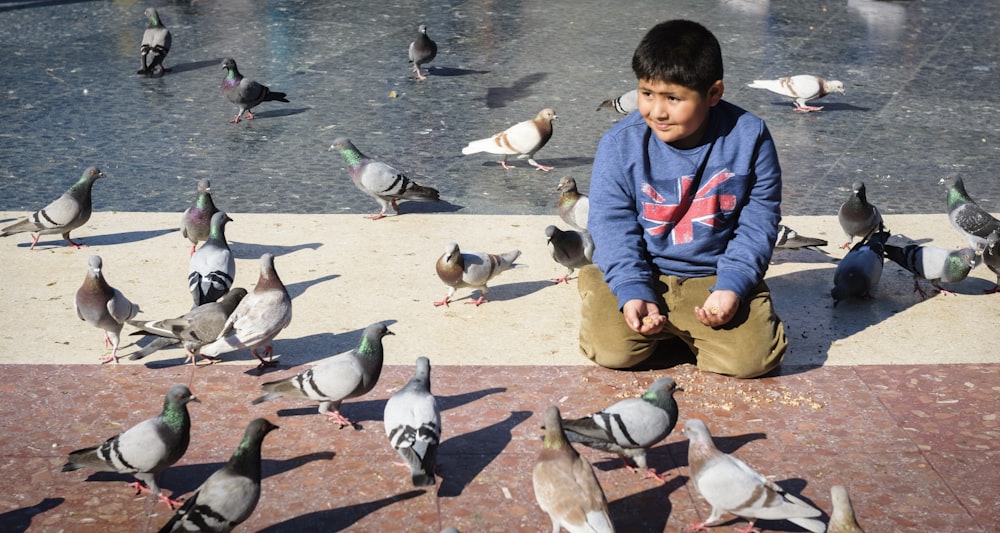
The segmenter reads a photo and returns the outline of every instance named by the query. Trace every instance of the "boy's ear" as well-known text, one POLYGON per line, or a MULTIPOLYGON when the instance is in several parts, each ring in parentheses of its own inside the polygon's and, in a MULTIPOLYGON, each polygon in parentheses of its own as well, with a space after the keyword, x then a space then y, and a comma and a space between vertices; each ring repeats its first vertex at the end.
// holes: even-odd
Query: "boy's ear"
POLYGON ((724 92, 724 85, 723 80, 718 80, 709 87, 706 95, 709 106, 715 106, 722 99, 724 92))

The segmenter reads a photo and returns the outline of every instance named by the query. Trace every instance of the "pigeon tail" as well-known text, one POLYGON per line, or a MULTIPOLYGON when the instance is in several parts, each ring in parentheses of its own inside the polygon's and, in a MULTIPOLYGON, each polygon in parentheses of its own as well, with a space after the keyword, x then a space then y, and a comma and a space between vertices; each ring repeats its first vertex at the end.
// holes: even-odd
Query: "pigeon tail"
POLYGON ((287 100, 287 94, 282 92, 270 91, 264 96, 263 101, 277 101, 282 102, 289 103, 289 100, 287 100))
POLYGON ((789 518, 788 521, 813 533, 824 533, 826 530, 826 525, 822 522, 818 520, 805 518, 789 518))

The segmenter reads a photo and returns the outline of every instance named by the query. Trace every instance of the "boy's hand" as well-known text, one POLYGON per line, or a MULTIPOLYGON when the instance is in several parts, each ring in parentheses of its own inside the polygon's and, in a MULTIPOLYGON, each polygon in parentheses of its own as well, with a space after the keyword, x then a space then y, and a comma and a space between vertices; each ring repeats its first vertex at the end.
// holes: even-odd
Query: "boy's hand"
POLYGON ((645 335, 650 335, 658 333, 662 330, 666 322, 666 317, 660 313, 658 305, 655 303, 637 299, 627 301, 622 309, 623 314, 627 324, 630 328, 638 333, 645 335))
POLYGON ((740 299, 733 291, 723 290, 718 290, 711 293, 706 300, 702 307, 695 307, 694 312, 699 321, 705 325, 711 327, 718 327, 727 324, 735 315, 740 303, 740 299))

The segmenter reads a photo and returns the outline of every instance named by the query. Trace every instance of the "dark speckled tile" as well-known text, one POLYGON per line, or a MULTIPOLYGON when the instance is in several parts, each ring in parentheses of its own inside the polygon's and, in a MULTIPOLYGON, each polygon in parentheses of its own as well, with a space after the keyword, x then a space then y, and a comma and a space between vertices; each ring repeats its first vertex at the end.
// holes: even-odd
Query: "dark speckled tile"
MULTIPOLYGON (((869 531, 991 531, 1000 507, 988 488, 1000 486, 995 442, 999 365, 825 367, 756 380, 734 380, 700 372, 688 365, 657 371, 617 372, 591 367, 434 367, 433 383, 443 411, 444 439, 439 453, 438 486, 416 491, 386 441, 381 421, 385 400, 409 378, 412 367, 388 366, 372 394, 345 403, 342 411, 360 427, 340 429, 317 413, 315 405, 282 399, 251 406, 261 380, 283 377, 288 369, 259 376, 240 367, 170 368, 6 365, 2 390, 7 401, 0 423, 0 473, 12 489, 0 493, 0 531, 154 531, 168 519, 168 509, 148 497, 136 497, 126 485, 129 476, 83 471, 60 473, 68 451, 97 442, 158 412, 164 391, 173 383, 187 383, 203 402, 192 406, 192 445, 183 459, 161 476, 161 487, 175 495, 187 495, 228 458, 248 420, 263 415, 282 427, 264 441, 263 498, 243 531, 437 531, 452 524, 464 531, 538 531, 549 522, 535 503, 530 476, 540 445, 540 410, 556 403, 566 416, 581 416, 622 398, 639 395, 654 378, 669 373, 686 389, 677 395, 682 422, 694 416, 706 420, 720 448, 743 459, 782 486, 828 511, 830 485, 848 485, 860 518, 869 531)), ((611 512, 619 531, 676 531, 707 516, 709 509, 688 479, 686 439, 676 431, 651 451, 648 463, 667 477, 663 485, 630 472, 615 456, 586 448, 579 451, 591 461, 609 499, 611 512)), ((788 522, 761 522, 766 531, 796 531, 788 522)))

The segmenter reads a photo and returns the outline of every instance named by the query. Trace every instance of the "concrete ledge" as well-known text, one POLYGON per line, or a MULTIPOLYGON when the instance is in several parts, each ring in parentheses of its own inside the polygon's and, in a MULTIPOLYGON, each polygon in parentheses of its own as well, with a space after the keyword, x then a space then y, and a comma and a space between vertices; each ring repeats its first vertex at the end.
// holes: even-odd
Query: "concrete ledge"
MULTIPOLYGON (((274 342, 283 366, 310 363, 352 347, 367 323, 388 320, 397 336, 386 338, 386 364, 411 364, 417 356, 428 355, 439 365, 590 365, 577 351, 578 301, 575 276, 567 287, 550 282, 564 271, 548 256, 543 230, 548 223, 566 227, 556 216, 520 216, 408 214, 372 222, 359 215, 279 215, 234 213, 226 233, 237 259, 236 285, 251 289, 256 282, 260 254, 270 251, 276 254, 276 268, 293 297, 294 319, 274 342), (496 252, 520 248, 523 267, 504 273, 491 284, 489 302, 479 307, 467 306, 469 289, 459 290, 450 308, 436 308, 431 303, 447 294, 432 266, 449 241, 458 242, 463 249, 496 252)), ((777 252, 767 279, 792 344, 785 365, 800 366, 871 364, 972 363, 996 359, 985 351, 960 349, 950 339, 978 337, 991 329, 1000 310, 1000 296, 982 294, 996 280, 992 272, 980 265, 966 281, 953 287, 958 296, 936 295, 924 300, 912 292, 912 276, 888 262, 875 301, 846 301, 834 308, 829 292, 843 237, 835 217, 786 217, 784 222, 803 234, 828 239, 827 255, 810 250, 777 252)), ((177 232, 179 213, 100 212, 72 235, 89 246, 78 251, 68 247, 57 237, 45 236, 32 252, 27 234, 0 239, 2 284, 0 292, 6 304, 4 333, 0 334, 0 363, 96 363, 104 352, 101 332, 77 319, 73 310, 73 296, 83 279, 89 254, 103 256, 107 281, 142 307, 141 319, 179 316, 190 308, 187 280, 189 242, 177 232)), ((943 215, 892 215, 885 219, 897 243, 912 239, 948 248, 964 245, 943 215)), ((121 364, 168 364, 182 360, 183 351, 169 348, 136 363, 124 359, 121 364)), ((250 364, 256 361, 245 350, 227 355, 225 364, 250 364)), ((126 325, 122 354, 132 352, 130 330, 126 325)), ((24 213, 0 212, 0 221, 10 221, 24 213)))

